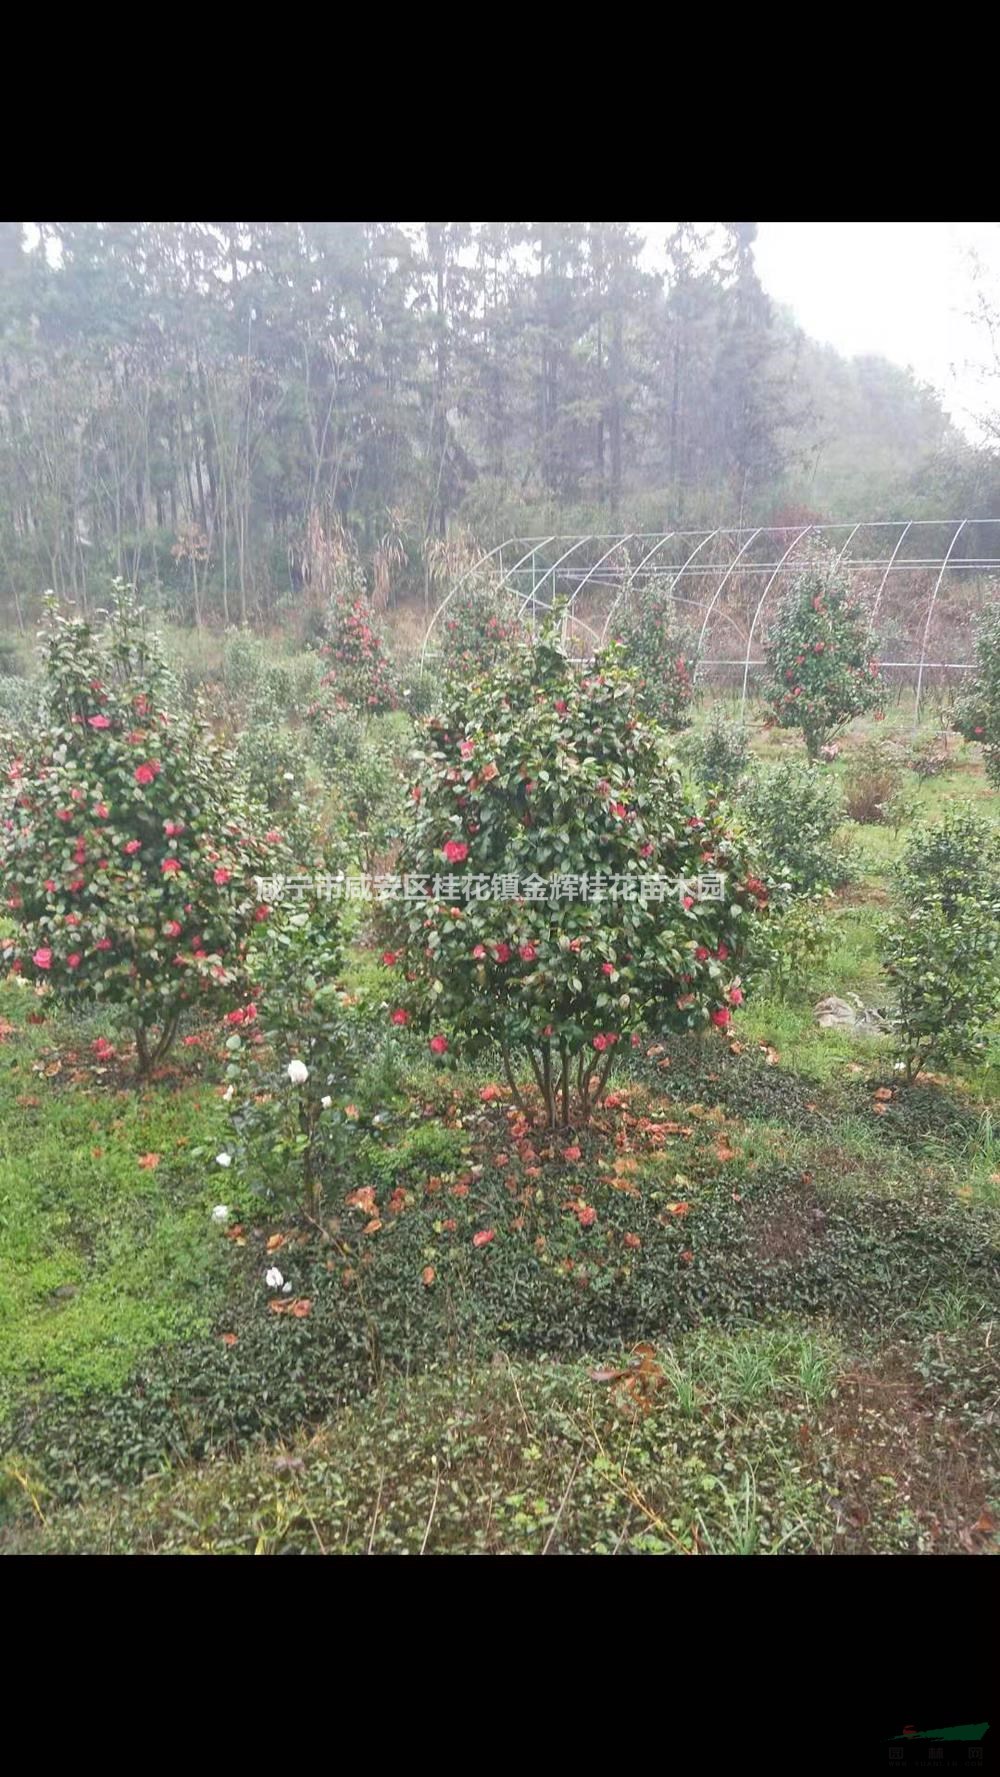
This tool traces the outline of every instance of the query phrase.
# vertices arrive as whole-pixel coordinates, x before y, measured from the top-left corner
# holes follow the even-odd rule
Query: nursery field
[[[794,940],[746,970],[733,1015],[690,1030],[655,1021],[626,1041],[586,1117],[545,1118],[545,1080],[488,1043],[467,1057],[394,1010],[394,954],[368,906],[346,908],[335,958],[336,995],[355,1022],[326,1079],[337,1130],[313,1161],[311,1109],[291,1132],[276,1118],[294,1018],[267,1032],[267,994],[240,1012],[185,1010],[174,1047],[137,1082],[133,1030],[121,1007],[62,997],[37,969],[0,979],[0,1551],[140,1553],[993,1553],[1000,1531],[1000,1022],[987,1016],[975,1054],[901,1071],[881,939],[899,859],[917,828],[964,811],[996,829],[1000,797],[987,783],[979,751],[950,734],[934,774],[902,773],[891,815],[836,819],[840,885],[812,884]],[[368,868],[389,846],[376,831],[380,760],[412,745],[411,720],[399,712],[372,717],[363,760],[332,730],[306,758],[298,715],[243,730],[278,821],[316,810],[337,773],[370,772],[369,805],[347,830],[351,863]],[[821,773],[850,802],[852,763],[869,747],[914,744],[905,703],[855,723]],[[802,765],[802,743],[751,712],[749,771]],[[219,720],[251,697],[261,661],[252,649],[218,704]],[[679,751],[719,712],[703,699]],[[836,995],[840,1023],[820,1025],[814,1007]],[[941,731],[931,710],[920,739],[932,750]]]

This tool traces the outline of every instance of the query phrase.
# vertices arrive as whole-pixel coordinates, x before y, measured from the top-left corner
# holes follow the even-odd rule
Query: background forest
[[[950,421],[934,391],[883,358],[848,359],[810,339],[764,292],[754,262],[755,223],[679,224],[666,238],[662,266],[648,270],[638,226],[624,223],[112,223],[39,223],[0,223],[0,626],[30,631],[44,587],[83,602],[114,573],[138,584],[146,603],[179,622],[280,621],[309,589],[309,539],[338,522],[354,537],[379,604],[437,604],[460,535],[490,544],[511,533],[581,530],[996,513],[1000,474],[993,451],[975,448]]]

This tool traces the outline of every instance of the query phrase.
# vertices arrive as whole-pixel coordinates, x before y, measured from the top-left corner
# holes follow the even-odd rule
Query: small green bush
[[[985,1052],[991,1027],[995,1029],[1000,991],[1000,833],[988,822],[960,809],[937,824],[914,833],[896,871],[901,900],[900,912],[883,928],[883,966],[898,995],[897,1040],[904,1076],[909,1082],[932,1061],[972,1059]]]
[[[903,766],[891,744],[881,738],[871,738],[858,747],[852,756],[844,778],[844,803],[847,816],[859,824],[886,825],[896,831],[915,814],[916,804],[906,790]]]
[[[715,709],[705,730],[692,732],[687,738],[685,755],[703,787],[720,789],[730,796],[734,794],[750,763],[751,751],[749,735],[744,722],[728,719],[721,710]]]
[[[952,724],[965,739],[983,745],[987,777],[1000,788],[1000,602],[994,585],[989,590],[993,596],[979,624],[976,641],[977,670],[968,686],[964,688],[956,700]]]
[[[809,894],[819,889],[837,887],[850,878],[850,868],[843,852],[834,839],[843,818],[843,805],[837,782],[817,765],[790,759],[773,765],[758,765],[746,780],[739,796],[739,808],[756,843],[767,876],[773,883],[788,883],[795,894]]]
[[[625,667],[634,674],[642,701],[647,713],[668,729],[679,730],[688,725],[693,698],[697,652],[693,637],[680,625],[672,592],[655,581],[640,587],[630,588],[612,630],[612,645],[606,656],[613,665]]]

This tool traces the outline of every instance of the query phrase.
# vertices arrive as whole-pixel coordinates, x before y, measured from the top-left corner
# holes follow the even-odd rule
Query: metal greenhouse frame
[[[972,666],[972,625],[976,613],[1000,588],[1000,519],[905,520],[681,530],[653,533],[542,535],[508,539],[483,554],[449,591],[430,620],[421,655],[421,672],[436,654],[435,636],[451,604],[477,584],[517,598],[519,614],[531,625],[558,600],[563,600],[563,641],[575,658],[587,659],[610,638],[617,613],[635,588],[662,580],[698,635],[700,677],[735,675],[744,712],[751,672],[764,664],[760,649],[774,600],[819,549],[835,554],[868,593],[882,651],[905,657],[880,659],[881,669],[914,675],[916,722],[927,675],[969,671]],[[736,635],[739,646],[725,648],[722,635]]]

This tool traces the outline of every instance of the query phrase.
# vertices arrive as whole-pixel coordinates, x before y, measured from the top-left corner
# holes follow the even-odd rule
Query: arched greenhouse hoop
[[[698,680],[738,694],[743,713],[755,674],[765,663],[763,648],[770,616],[783,592],[819,553],[837,558],[870,603],[878,640],[880,669],[914,693],[914,722],[919,720],[921,699],[931,688],[950,689],[973,667],[976,618],[1000,593],[1000,520],[967,517],[678,530],[661,532],[510,537],[482,555],[453,585],[431,618],[420,657],[421,673],[438,657],[449,610],[473,590],[492,590],[499,602],[507,597],[529,628],[560,603],[563,641],[573,657],[585,661],[614,637],[616,619],[635,590],[664,582],[680,622],[698,642]]]

